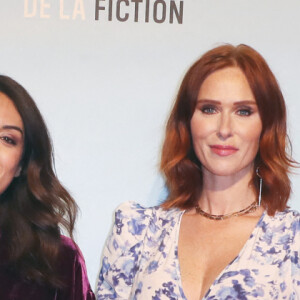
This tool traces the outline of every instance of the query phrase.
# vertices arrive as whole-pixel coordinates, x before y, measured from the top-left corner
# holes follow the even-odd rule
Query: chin
[[[224,166],[216,168],[216,167],[211,168],[207,168],[207,171],[213,175],[218,176],[229,176],[240,175],[240,177],[242,177],[249,172],[250,169],[246,168],[248,167],[242,168],[232,168],[232,165],[228,166]]]
[[[220,171],[216,172],[218,171],[214,172],[210,172],[214,175],[219,176],[231,176],[236,174],[238,172],[232,172],[229,170],[222,170],[224,171]]]

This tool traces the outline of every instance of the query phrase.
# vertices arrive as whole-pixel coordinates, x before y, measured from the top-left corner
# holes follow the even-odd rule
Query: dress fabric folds
[[[66,283],[66,288],[62,290],[50,288],[49,287],[32,282],[26,281],[15,274],[7,270],[5,257],[2,251],[0,251],[0,300],[94,300],[95,298],[93,291],[91,289],[88,279],[84,260],[79,248],[74,244],[72,240],[64,236],[61,236],[61,247],[58,262],[59,271],[62,277],[61,277]]]

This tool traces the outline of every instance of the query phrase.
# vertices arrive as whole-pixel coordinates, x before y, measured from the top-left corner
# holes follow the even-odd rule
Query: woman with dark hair
[[[164,174],[170,195],[159,207],[144,208],[134,203],[123,204],[116,210],[114,227],[105,247],[98,289],[98,299],[204,299],[209,300],[248,299],[300,299],[300,218],[298,212],[286,209],[291,189],[288,174],[290,168],[297,165],[288,153],[288,139],[286,129],[286,112],[284,99],[274,76],[262,56],[249,46],[243,45],[236,46],[224,45],[208,51],[190,68],[184,78],[167,124],[166,135],[162,151],[161,170]]]
[[[47,129],[43,119],[34,101],[23,87],[7,76],[0,76],[0,239],[0,299],[11,300],[30,300],[34,299],[43,300],[94,300],[94,295],[90,288],[86,272],[84,260],[80,251],[73,241],[73,232],[77,211],[76,203],[64,187],[60,183],[53,170],[53,160],[52,147]],[[71,239],[61,235],[60,226],[64,227]]]

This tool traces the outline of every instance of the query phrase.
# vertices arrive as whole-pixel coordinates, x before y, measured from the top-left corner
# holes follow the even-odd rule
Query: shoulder
[[[61,235],[61,241],[59,257],[60,263],[64,265],[66,264],[75,263],[75,264],[85,266],[85,262],[83,256],[79,247],[78,246],[71,238]]]
[[[77,246],[72,239],[66,236],[62,235],[61,234],[60,240],[61,238],[61,247],[62,247],[71,251],[75,251],[77,250]]]
[[[270,216],[266,215],[263,219],[260,225],[264,232],[272,232],[273,235],[277,235],[279,239],[280,238],[284,237],[289,239],[289,241],[294,241],[296,240],[300,242],[300,214],[298,211],[287,209],[281,212],[276,212],[274,216]]]
[[[115,211],[115,218],[112,230],[106,244],[110,256],[113,253],[118,256],[131,251],[133,248],[140,248],[149,243],[149,241],[160,241],[165,232],[171,233],[176,226],[175,225],[179,223],[179,217],[181,214],[181,210],[175,209],[165,210],[158,206],[146,208],[134,202],[125,202],[117,207]]]
[[[164,216],[168,218],[174,214],[175,215],[177,214],[175,213],[181,211],[177,209],[173,209],[165,210],[159,206],[147,207],[143,206],[138,203],[132,201],[128,201],[121,204],[116,208],[115,212],[121,211],[124,215],[127,215],[140,216],[151,217],[155,216],[164,217]]]
[[[62,250],[63,251],[67,251],[69,253],[78,254],[76,253],[80,252],[80,251],[78,247],[72,239],[63,235],[61,235],[60,242],[61,240],[61,244],[60,246]]]
[[[287,209],[281,212],[276,212],[274,216],[269,216],[265,219],[267,219],[269,223],[276,225],[277,224],[284,224],[287,226],[290,224],[297,224],[300,220],[300,214],[298,211],[289,209]]]
[[[138,236],[143,234],[146,230],[148,226],[156,227],[156,229],[165,227],[174,226],[181,212],[180,210],[176,209],[165,210],[158,206],[146,208],[137,203],[133,202],[126,202],[119,205],[115,211],[115,226],[116,234],[121,234],[125,229],[130,234],[134,236]],[[156,231],[154,227],[152,230]]]

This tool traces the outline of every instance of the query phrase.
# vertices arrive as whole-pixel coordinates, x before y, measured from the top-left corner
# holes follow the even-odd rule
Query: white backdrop
[[[224,42],[236,44],[246,43],[258,50],[268,61],[282,88],[288,107],[289,131],[293,146],[294,157],[300,161],[300,126],[299,122],[300,100],[299,72],[300,68],[300,2],[296,0],[139,0],[52,0],[0,0],[0,73],[11,76],[27,88],[36,101],[48,125],[54,143],[57,173],[79,204],[81,212],[77,225],[76,239],[85,256],[91,285],[95,286],[100,264],[101,251],[112,221],[113,211],[118,204],[124,201],[133,200],[149,206],[157,204],[164,197],[163,182],[157,171],[165,121],[182,77],[190,65],[205,51]],[[293,208],[300,209],[300,177],[293,176],[294,193],[291,204]],[[177,16],[173,13],[173,24],[170,23],[170,6],[177,8]],[[117,21],[117,13],[119,18],[129,17],[125,22]],[[144,20],[149,11],[149,21]]]

